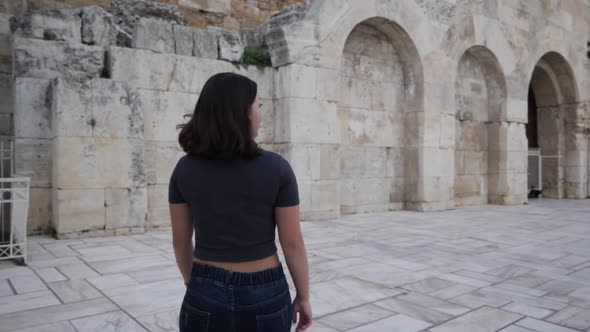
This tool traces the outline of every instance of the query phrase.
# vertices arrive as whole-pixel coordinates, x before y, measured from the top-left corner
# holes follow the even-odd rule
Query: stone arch
[[[498,135],[502,124],[505,120],[506,96],[506,85],[502,69],[495,55],[488,48],[481,46],[472,46],[466,50],[459,60],[455,81],[455,100],[456,110],[455,133],[455,158],[454,199],[457,206],[484,204],[496,201],[495,197],[502,194],[494,190],[498,187],[490,185],[490,181],[497,181],[500,174],[500,163],[506,156],[506,146],[500,146],[500,139],[492,139]]]
[[[529,105],[527,131],[528,142],[531,153],[538,153],[540,157],[542,191],[543,197],[556,198],[583,198],[586,194],[586,177],[581,176],[585,161],[579,159],[588,152],[582,150],[582,143],[587,137],[583,127],[578,122],[578,115],[576,111],[579,99],[577,86],[573,71],[564,56],[557,52],[551,51],[543,55],[537,62],[530,76],[529,95]],[[529,170],[535,167],[530,159]]]
[[[406,194],[406,184],[405,160],[409,151],[407,143],[416,141],[419,137],[409,137],[404,128],[416,118],[408,115],[423,109],[423,88],[422,69],[417,50],[408,34],[396,23],[381,17],[374,17],[358,23],[350,32],[342,48],[342,58],[339,67],[339,83],[338,114],[341,124],[341,197],[340,201],[341,213],[369,212],[401,209],[404,205]]]

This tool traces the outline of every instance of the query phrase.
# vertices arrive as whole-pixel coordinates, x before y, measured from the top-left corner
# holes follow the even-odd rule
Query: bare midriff
[[[217,267],[236,272],[244,272],[246,273],[257,272],[277,267],[280,263],[280,261],[277,253],[265,258],[257,260],[244,262],[222,262],[208,261],[200,259],[193,257],[193,260],[198,263],[209,265]]]

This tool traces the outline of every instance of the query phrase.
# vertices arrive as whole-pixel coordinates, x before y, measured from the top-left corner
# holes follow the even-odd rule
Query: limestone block
[[[227,14],[231,13],[231,0],[179,0],[179,5],[186,7],[193,8],[200,11],[212,13]]]
[[[421,172],[422,172],[424,166],[423,158],[423,154],[421,149],[415,148],[410,148],[405,151],[404,162],[404,171],[405,171],[404,175],[414,183],[422,176]]]
[[[14,98],[15,102],[14,119],[14,129],[15,137],[22,138],[39,138],[48,139],[52,137],[51,116],[51,91],[50,89],[51,81],[47,79],[23,78],[17,77],[14,83]]]
[[[369,91],[370,88],[366,80],[356,78],[352,77],[341,77],[340,92],[340,101],[339,105],[342,107],[351,108],[366,109],[370,109],[370,103],[371,103]]]
[[[177,68],[178,56],[160,54],[145,50],[140,50],[127,48],[111,47],[108,52],[109,63],[108,70],[112,79],[119,81],[125,81],[132,85],[140,89],[166,90],[170,87],[174,74],[182,68]],[[183,73],[183,75],[188,75],[188,73]]]
[[[488,159],[489,173],[526,173],[528,166],[528,155],[526,151],[489,151],[488,155]]]
[[[450,178],[454,175],[456,152],[451,149],[443,149],[426,147],[422,149],[421,153],[423,154],[422,176],[433,177],[446,177]],[[473,168],[481,172],[482,167],[484,172],[487,169],[486,164],[485,154],[479,153],[474,156],[473,160],[468,161],[474,164]]]
[[[105,193],[104,189],[53,189],[53,197],[52,201],[53,215],[53,220],[58,234],[73,232],[81,232],[105,229],[105,219],[106,215],[105,202]]]
[[[489,150],[491,151],[495,150],[506,151],[528,151],[528,143],[526,137],[525,125],[517,123],[503,123],[494,123],[488,124],[488,132]]]
[[[168,142],[146,141],[145,144],[145,165],[147,177],[147,184],[169,184],[170,177],[178,160],[185,154],[176,141]]]
[[[459,124],[456,122],[455,116],[447,114],[441,114],[439,120],[440,118],[440,148],[454,148],[455,144],[455,126]]]
[[[262,119],[257,138],[255,139],[257,143],[262,144],[270,144],[274,143],[274,126],[275,122],[274,103],[273,99],[258,99],[261,105],[259,109],[261,113]]]
[[[168,92],[149,90],[139,90],[139,98],[141,101],[141,111],[143,112],[144,128],[143,138],[147,141],[176,141],[178,137],[177,125],[184,123],[184,116],[193,114],[198,99],[198,95],[175,92]]]
[[[82,33],[82,42],[86,44],[95,45],[105,47],[116,44],[116,38],[117,32],[116,32],[114,20],[112,15],[99,6],[88,6],[86,7],[82,7],[81,11]]]
[[[129,138],[138,139],[143,138],[144,127],[143,116],[137,90],[129,86],[127,83],[104,79],[97,79],[92,81],[92,119],[94,124],[92,134],[94,137],[115,138]]]
[[[340,126],[336,109],[336,104],[317,100],[293,98],[285,98],[277,100],[275,105],[276,109],[275,140],[276,143],[290,142],[295,143],[318,143],[333,144],[340,143]],[[311,123],[309,119],[315,119]]]
[[[115,229],[123,227],[131,227],[144,226],[147,213],[147,188],[105,188],[105,198],[104,204],[106,208],[105,215],[105,223],[106,229]]]
[[[92,96],[92,82],[88,80],[82,81],[78,81],[58,78],[52,82],[51,92],[52,94],[51,100],[52,104],[51,109],[51,122],[52,137],[89,137],[93,135]]]
[[[275,99],[276,97],[274,94],[274,83],[275,75],[274,77],[275,69],[268,67],[259,67],[253,66],[241,67],[232,67],[230,71],[239,74],[243,75],[251,79],[257,83],[258,95],[259,98],[270,99]],[[228,65],[224,63],[222,67],[226,67]]]
[[[340,208],[340,181],[326,180],[321,181],[316,181],[311,183],[311,209],[316,210],[336,210]]]
[[[79,10],[65,10],[53,10],[35,13],[27,16],[15,16],[10,19],[10,26],[13,36],[24,38],[32,38],[50,40],[69,41],[80,44],[81,40],[82,24]]]
[[[307,98],[315,98],[317,91],[316,85],[317,83],[317,75],[316,68],[294,64],[289,65],[278,68],[277,73],[275,89],[275,97],[278,98],[292,97]],[[333,84],[336,82],[330,82]]]
[[[55,187],[66,189],[105,188],[109,187],[120,188],[143,187],[146,181],[143,140],[134,140],[121,138],[81,137],[56,137],[53,144],[53,183]]]
[[[320,148],[320,179],[336,179],[340,178],[341,172],[340,168],[341,164],[340,160],[341,160],[340,146],[335,144],[322,144]]]
[[[339,95],[340,77],[338,71],[333,69],[315,68],[316,72],[316,93],[315,98],[317,99],[329,101],[338,101]]]
[[[482,182],[482,177],[477,175],[464,175],[460,176],[455,176],[455,183],[454,187],[455,193],[455,197],[463,197],[477,195],[481,194]]]
[[[403,147],[414,148],[419,147],[423,145],[422,140],[424,136],[425,126],[425,117],[424,112],[410,112],[404,114],[403,123],[403,143],[404,143]],[[402,147],[401,145],[396,147]]]
[[[341,181],[341,206],[350,213],[353,212],[361,212],[357,210],[362,206],[375,205],[382,205],[380,210],[384,211],[388,210],[388,206],[390,201],[390,196],[391,184],[390,179],[384,178],[359,178],[355,179],[346,179]]]
[[[241,38],[240,34],[238,32],[228,31],[222,31],[218,36],[219,55],[219,59],[228,61],[235,62],[240,60],[242,56],[244,48]]]
[[[171,23],[152,18],[148,18],[144,17],[139,19],[137,23],[133,34],[132,45],[133,48],[149,50],[159,53],[170,54],[175,54],[175,42],[173,30]]]
[[[462,150],[479,151],[486,151],[488,148],[488,137],[487,130],[488,126],[484,123],[476,121],[457,121],[455,126],[456,130],[456,149]]]
[[[404,129],[402,124],[401,115],[383,112],[352,109],[347,113],[348,117],[340,120],[344,122],[343,135],[349,136],[344,139],[351,144],[387,147],[398,147],[403,145],[403,133]]]
[[[0,135],[5,136],[12,136],[12,124],[13,118],[12,114],[3,113],[5,114],[0,113]]]
[[[317,180],[321,178],[321,163],[322,159],[321,154],[322,150],[320,144],[278,144],[276,152],[285,157],[290,163],[298,180]]]
[[[170,225],[170,218],[168,202],[168,185],[160,184],[155,185],[147,185],[148,193],[148,210],[146,225],[149,226],[163,226]]]
[[[404,202],[405,201],[405,197],[404,193],[405,189],[405,179],[402,177],[391,178],[391,187],[390,191],[389,200],[391,204],[400,204]],[[397,207],[393,206],[393,209],[398,210],[402,208],[403,207]]]
[[[388,163],[387,148],[379,148],[365,147],[365,155],[366,171],[365,176],[372,177],[385,177],[387,173],[387,161]]]
[[[0,34],[0,56],[11,56],[12,54],[12,40],[10,35],[8,34]]]
[[[341,176],[344,178],[352,178],[363,177],[367,172],[366,168],[368,163],[365,162],[365,152],[366,147],[357,145],[349,146],[341,146]]]
[[[0,34],[5,34],[9,35],[11,33],[10,28],[10,21],[9,23],[10,18],[12,15],[4,13],[0,13]]]
[[[193,35],[193,50],[192,54],[196,57],[218,60],[219,56],[218,43],[217,34],[211,31],[207,30],[194,30]]]
[[[29,190],[29,206],[27,224],[27,230],[28,234],[43,233],[47,233],[52,225],[52,188],[45,188],[31,187]]]
[[[182,56],[178,56],[175,69],[170,76],[166,90],[189,93],[199,93],[209,78],[215,74],[222,72],[235,72],[238,70],[231,63],[224,61]]]
[[[80,44],[74,44],[63,41],[59,42],[22,38],[18,38],[13,41],[13,74],[16,76],[24,76],[41,78],[70,77],[77,79],[82,79],[100,77],[103,71],[104,63],[104,49],[100,47]]]
[[[404,168],[405,150],[402,148],[387,148],[387,177],[398,178],[404,176]]]
[[[174,37],[174,41],[175,53],[180,55],[193,56],[194,41],[193,30],[192,28],[180,25],[174,25],[172,26]]]
[[[14,147],[15,151],[14,156],[15,168],[15,172],[21,176],[28,177],[31,179],[30,185],[33,187],[51,187],[52,183],[52,143],[50,140],[42,139],[38,139],[16,138]]]
[[[506,106],[506,121],[510,122],[527,123],[528,121],[528,101],[512,98],[508,98]]]

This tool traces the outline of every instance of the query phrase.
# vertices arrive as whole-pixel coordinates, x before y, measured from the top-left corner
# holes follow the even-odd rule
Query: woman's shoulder
[[[280,165],[281,165],[288,162],[281,154],[274,152],[266,150],[262,150],[261,158],[275,164]]]

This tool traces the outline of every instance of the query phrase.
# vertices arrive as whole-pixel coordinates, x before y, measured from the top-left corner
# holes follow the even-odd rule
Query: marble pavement
[[[309,254],[315,322],[310,332],[352,331],[457,332],[561,332],[590,331],[590,200],[538,200],[524,206],[481,206],[434,213],[396,212],[362,215],[351,215],[332,221],[304,222],[302,226]],[[0,332],[79,331],[177,331],[177,318],[184,287],[175,264],[169,228],[138,235],[68,240],[56,240],[46,236],[29,237],[29,266],[19,266],[10,261],[0,262]]]

